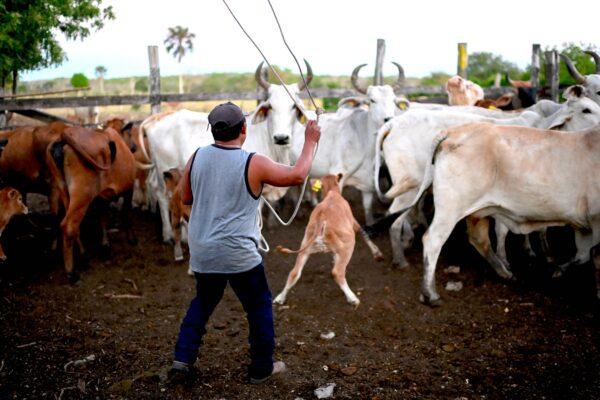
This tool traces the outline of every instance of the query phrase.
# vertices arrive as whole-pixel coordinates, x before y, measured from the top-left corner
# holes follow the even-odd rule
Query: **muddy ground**
[[[517,282],[502,282],[464,241],[464,227],[459,226],[445,250],[437,272],[438,287],[445,301],[443,307],[432,309],[417,302],[422,271],[419,246],[410,252],[411,267],[405,271],[391,268],[388,235],[375,239],[387,258],[384,263],[374,263],[365,245],[359,241],[348,271],[348,281],[363,303],[355,310],[348,304],[330,276],[330,255],[316,255],[310,260],[297,287],[290,293],[286,307],[274,307],[277,337],[276,357],[287,362],[289,373],[262,386],[246,385],[246,366],[248,362],[247,327],[243,312],[230,288],[211,320],[198,364],[199,379],[188,385],[172,385],[160,381],[158,372],[170,362],[179,324],[194,293],[194,281],[186,275],[186,265],[172,262],[172,248],[159,240],[154,216],[137,212],[133,222],[140,245],[127,245],[121,233],[112,233],[113,255],[105,262],[96,251],[77,285],[69,285],[56,256],[47,250],[53,233],[43,229],[51,218],[40,216],[24,224],[27,234],[17,235],[9,229],[2,238],[13,261],[0,269],[0,399],[74,398],[289,399],[315,399],[314,389],[335,382],[334,399],[442,398],[447,399],[587,399],[600,398],[600,327],[591,266],[579,268],[557,282],[550,278],[551,270],[519,255],[519,238],[513,238],[510,246]],[[274,296],[281,289],[295,258],[270,252],[265,258],[266,269]],[[266,232],[271,244],[298,247],[307,219],[305,215],[288,228],[279,227]],[[465,287],[459,292],[446,292],[443,287],[448,280],[461,280]],[[458,276],[443,272],[448,265],[461,265]],[[94,360],[78,365],[67,363],[93,355]],[[135,294],[141,298],[108,298],[112,294]],[[336,337],[323,341],[319,335],[332,331]],[[93,236],[88,236],[88,243],[93,252]]]

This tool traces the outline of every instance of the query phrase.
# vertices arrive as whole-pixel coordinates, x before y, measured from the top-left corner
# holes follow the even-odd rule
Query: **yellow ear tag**
[[[319,192],[322,188],[322,183],[320,179],[315,179],[312,184],[311,188],[313,192]]]
[[[492,105],[491,105],[487,108],[490,110],[498,110],[498,108]]]
[[[401,110],[406,110],[407,108],[407,104],[404,102],[400,102],[399,105],[398,105]]]

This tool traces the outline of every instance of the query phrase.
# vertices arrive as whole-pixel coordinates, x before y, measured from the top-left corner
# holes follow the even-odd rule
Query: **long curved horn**
[[[510,78],[509,72],[505,72],[505,77],[507,82],[508,82],[510,86],[515,87],[514,85],[514,81]]]
[[[298,87],[300,91],[304,90],[311,82],[313,78],[313,73],[312,69],[310,65],[306,59],[304,59],[304,60],[306,67],[306,77],[305,75],[306,85],[305,85],[303,81],[299,81]]]
[[[255,78],[257,82],[260,86],[266,90],[268,90],[270,86],[270,83],[265,80],[262,75],[262,73],[263,61],[261,61],[257,68],[255,72]]]
[[[585,53],[589,55],[594,59],[596,67],[595,73],[598,74],[600,74],[600,55],[597,53],[593,51],[584,51]]]
[[[397,67],[398,71],[398,78],[396,82],[393,86],[394,92],[400,92],[404,89],[405,83],[406,77],[405,79],[405,74],[403,68],[399,63],[392,61],[392,65],[393,64]]]
[[[573,64],[569,57],[561,53],[560,56],[565,63],[567,67],[569,74],[580,84],[585,84],[586,81],[586,77],[581,74],[576,68]]]
[[[368,64],[361,64],[354,69],[351,75],[351,80],[352,84],[357,91],[363,94],[367,94],[367,88],[363,86],[360,85],[358,81],[358,74],[361,68],[367,65]]]

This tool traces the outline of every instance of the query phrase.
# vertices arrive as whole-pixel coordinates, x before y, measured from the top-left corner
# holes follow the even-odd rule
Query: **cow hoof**
[[[563,271],[559,269],[558,269],[552,274],[552,278],[557,279],[561,278],[563,275]]]
[[[178,255],[174,257],[175,261],[176,262],[180,262],[184,260],[184,256],[182,255]]]
[[[384,261],[384,257],[381,253],[374,255],[374,258],[376,262],[380,262]]]
[[[360,300],[356,299],[357,300],[350,300],[348,301],[351,306],[353,306],[354,309],[357,309],[358,308],[360,304]]]
[[[408,268],[409,266],[409,264],[405,261],[403,262],[393,262],[392,264],[392,268],[395,269],[404,270]]]
[[[280,295],[279,295],[273,300],[273,304],[282,305],[284,304],[286,299]]]
[[[419,299],[422,304],[429,306],[433,308],[443,305],[443,300],[439,297],[435,299],[431,299],[421,294]]]
[[[194,276],[194,273],[191,268],[188,268],[187,273],[189,276]]]
[[[70,284],[72,285],[76,284],[79,280],[79,275],[75,272],[69,272],[71,273],[67,273],[67,277]]]

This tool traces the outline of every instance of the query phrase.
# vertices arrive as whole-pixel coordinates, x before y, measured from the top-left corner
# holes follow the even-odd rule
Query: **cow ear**
[[[165,180],[166,181],[173,180],[174,178],[173,173],[170,171],[165,171],[163,172],[163,176]]]
[[[395,99],[395,103],[396,105],[399,109],[404,111],[409,109],[410,107],[410,101],[407,99],[403,97],[398,97]]]
[[[336,176],[337,183],[338,183],[342,180],[343,176],[343,173],[338,173]]]
[[[262,122],[266,120],[268,114],[270,109],[271,109],[270,103],[266,101],[263,102],[262,101],[254,112],[252,118],[252,124],[257,124]]]
[[[294,106],[297,115],[297,119],[300,123],[304,125],[307,123],[307,119],[303,112],[300,110],[298,106]]]
[[[563,96],[566,100],[571,100],[578,99],[584,96],[585,92],[585,88],[583,86],[579,85],[574,85],[569,87],[564,91]]]
[[[18,196],[18,191],[14,189],[10,189],[8,193],[8,198],[12,200],[16,199]]]
[[[511,94],[505,94],[495,100],[495,104],[497,108],[505,107],[510,106],[513,100],[513,95]]]
[[[354,108],[369,104],[365,97],[348,97],[341,99],[338,103],[338,108],[344,107],[347,108]]]
[[[572,117],[568,115],[561,115],[552,121],[552,122],[547,129],[552,130],[561,130],[566,123],[570,121]]]

